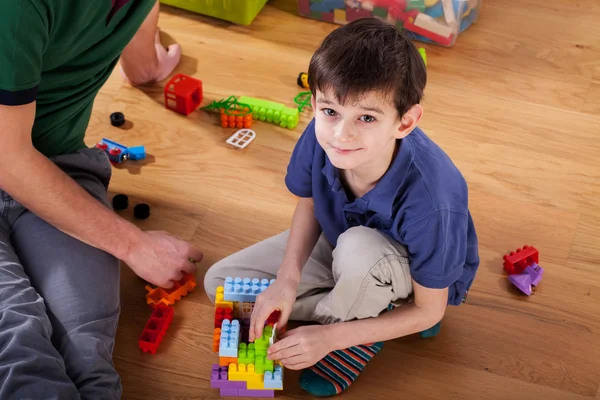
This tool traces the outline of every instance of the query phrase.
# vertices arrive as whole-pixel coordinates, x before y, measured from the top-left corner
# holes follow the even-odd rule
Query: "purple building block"
[[[231,389],[247,389],[247,385],[246,381],[229,381],[229,385],[228,388]]]
[[[239,395],[239,390],[237,389],[222,389],[224,388],[220,389],[220,393],[221,397],[241,397],[241,395]]]
[[[238,396],[241,397],[245,397],[266,398],[273,398],[275,397],[274,392],[274,390],[256,390],[244,389],[240,389],[238,392]]]
[[[520,290],[528,296],[532,294],[532,286],[537,286],[542,279],[542,275],[544,271],[537,263],[533,263],[533,264],[527,267],[522,274],[513,274],[508,276],[509,281],[514,285]]]
[[[229,386],[227,367],[221,367],[217,364],[213,364],[211,375],[211,388],[219,389],[228,388]]]

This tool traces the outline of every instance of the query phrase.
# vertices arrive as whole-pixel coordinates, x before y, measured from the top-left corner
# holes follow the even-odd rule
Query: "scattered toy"
[[[140,146],[134,147],[129,148],[123,145],[105,138],[104,138],[94,146],[106,152],[110,160],[113,165],[122,163],[128,160],[140,160],[145,159],[146,155],[144,146]]]
[[[535,247],[526,245],[509,254],[503,256],[503,267],[509,275],[508,278],[511,283],[528,296],[532,294],[532,286],[537,286],[541,280],[544,269],[538,265],[539,259],[539,252]]]
[[[112,201],[113,209],[116,210],[123,210],[128,208],[129,202],[128,196],[124,194],[118,194],[113,197]]]
[[[125,118],[123,113],[119,112],[115,112],[110,115],[111,126],[112,125],[118,127],[122,126],[125,122]]]
[[[164,89],[165,108],[175,111],[184,115],[187,115],[194,111],[202,102],[203,98],[202,85],[202,81],[183,74],[177,74],[167,83]]]
[[[142,219],[140,220],[146,219],[148,218],[150,213],[150,206],[144,203],[140,203],[142,204],[137,204],[134,208],[134,217],[137,219]]]
[[[310,89],[308,82],[308,75],[306,72],[302,72],[298,75],[297,82],[298,86],[302,87],[300,88]]]
[[[256,134],[253,130],[249,129],[240,129],[227,139],[226,143],[238,148],[242,149],[248,146],[248,144],[254,140],[256,136]]]

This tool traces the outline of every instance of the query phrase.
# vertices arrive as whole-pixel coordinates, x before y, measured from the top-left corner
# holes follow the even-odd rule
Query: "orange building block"
[[[237,362],[237,357],[220,357],[219,360],[219,365],[225,367],[225,366],[229,366],[231,364],[236,364]]]
[[[219,328],[215,328],[214,331],[213,336],[212,351],[218,353],[219,351],[220,339],[221,333],[221,329]]]
[[[246,107],[236,109],[230,109],[226,111],[224,108],[220,108],[221,126],[225,128],[251,128],[253,120],[251,111]]]
[[[148,292],[146,295],[147,304],[154,308],[157,304],[161,303],[167,305],[172,305],[193,290],[197,285],[195,276],[185,272],[183,278],[179,281],[174,283],[173,287],[169,289],[157,288],[153,288],[148,285],[145,287]]]

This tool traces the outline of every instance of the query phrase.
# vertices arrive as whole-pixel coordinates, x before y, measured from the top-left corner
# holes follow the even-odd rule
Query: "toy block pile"
[[[283,366],[267,358],[267,350],[273,342],[276,331],[276,324],[279,318],[279,311],[274,312],[265,323],[262,337],[258,338],[252,343],[248,343],[250,319],[256,297],[270,286],[275,280],[227,277],[223,286],[218,287],[216,293],[214,328],[212,351],[219,354],[219,363],[213,364],[211,375],[211,388],[220,389],[220,395],[224,397],[274,397],[276,390],[283,390]]]
[[[194,275],[185,272],[183,278],[179,281],[174,283],[173,287],[168,289],[158,288],[153,288],[148,285],[145,288],[148,293],[146,295],[146,302],[153,310],[149,319],[143,330],[138,342],[139,347],[145,352],[155,354],[163,339],[173,319],[174,313],[173,304],[192,291],[197,285],[196,280]]]
[[[404,30],[409,37],[423,42],[438,44],[444,46],[452,46],[458,36],[478,20],[482,0],[371,0],[367,1],[349,0],[298,0],[298,11],[300,15],[311,18],[337,24],[345,24],[361,18],[374,17],[388,21],[394,25],[400,30]]]
[[[537,286],[541,280],[544,271],[542,267],[538,265],[539,261],[539,252],[535,247],[526,245],[513,252],[503,256],[504,263],[503,264],[504,268],[509,275],[508,280],[526,295],[532,295],[532,286]]]

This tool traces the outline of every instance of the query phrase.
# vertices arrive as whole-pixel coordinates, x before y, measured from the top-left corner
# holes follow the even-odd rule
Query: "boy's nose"
[[[338,141],[343,142],[348,141],[352,141],[356,135],[355,129],[352,124],[344,123],[340,123],[334,131],[334,136]]]

